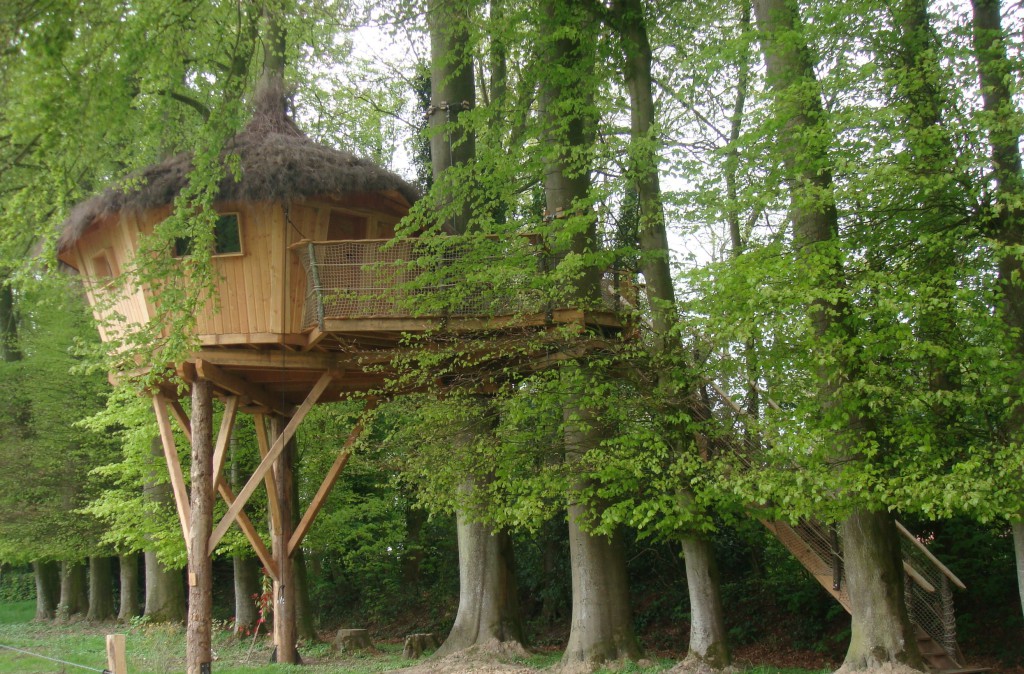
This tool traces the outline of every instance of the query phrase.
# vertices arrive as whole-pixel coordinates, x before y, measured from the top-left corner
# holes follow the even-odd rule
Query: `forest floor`
[[[17,604],[0,604],[0,674],[12,673],[25,674],[84,671],[102,671],[105,666],[105,634],[124,632],[127,636],[128,663],[131,674],[169,674],[184,671],[184,629],[179,626],[149,624],[141,620],[128,625],[92,624],[82,621],[61,624],[33,622],[34,602],[21,602]],[[553,669],[561,657],[561,651],[553,645],[543,646],[526,655],[486,652],[482,654],[457,654],[441,660],[426,658],[414,661],[402,657],[402,640],[394,638],[379,638],[373,650],[345,653],[332,649],[329,643],[305,644],[299,649],[306,665],[301,668],[286,665],[270,664],[271,646],[267,637],[237,638],[222,624],[214,630],[215,672],[234,674],[301,672],[306,674],[399,672],[405,674],[530,674]],[[825,654],[793,648],[780,639],[768,639],[736,648],[735,657],[740,674],[825,674],[832,671],[838,663]],[[683,654],[648,648],[648,659],[606,671],[652,674],[670,669]],[[993,661],[994,671],[1009,674],[1024,674],[1023,668],[1006,668]]]

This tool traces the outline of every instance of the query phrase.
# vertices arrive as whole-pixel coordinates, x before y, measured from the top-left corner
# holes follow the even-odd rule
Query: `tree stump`
[[[373,649],[373,645],[370,639],[367,629],[348,629],[344,628],[339,630],[333,642],[332,646],[337,650],[344,652]]]
[[[418,633],[411,634],[406,637],[403,653],[403,657],[410,659],[417,659],[423,654],[424,650],[432,649],[436,649],[439,644],[436,636],[432,633]]]

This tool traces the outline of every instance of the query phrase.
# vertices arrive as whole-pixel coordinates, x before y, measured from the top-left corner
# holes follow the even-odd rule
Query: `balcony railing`
[[[324,329],[325,321],[368,318],[435,317],[440,318],[502,317],[550,312],[555,308],[567,308],[568,301],[560,298],[545,274],[551,262],[524,240],[503,244],[496,239],[445,237],[312,242],[303,240],[290,248],[299,256],[307,277],[303,329],[317,327]],[[635,304],[635,294],[620,273],[608,270],[602,277],[602,299],[589,308],[613,313]]]

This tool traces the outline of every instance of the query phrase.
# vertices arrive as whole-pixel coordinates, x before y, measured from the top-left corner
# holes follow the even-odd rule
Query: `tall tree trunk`
[[[571,231],[568,249],[579,256],[599,248],[594,215],[584,205],[590,194],[589,148],[594,142],[594,120],[588,114],[595,92],[590,77],[595,63],[593,22],[578,5],[560,0],[545,0],[541,10],[540,53],[545,62],[540,81],[541,121],[549,154],[545,159],[544,189],[546,210],[554,222]],[[633,630],[626,566],[619,531],[608,537],[591,535],[582,526],[596,514],[570,494],[568,518],[573,599],[570,637],[560,665],[564,671],[592,671],[607,661],[639,658],[640,649]],[[597,413],[576,395],[567,401],[563,411],[565,455],[568,462],[577,461],[599,445],[600,437]],[[580,307],[590,307],[600,296],[600,270],[590,262],[568,290],[571,302]],[[580,481],[572,491],[582,491],[589,485]]]
[[[295,588],[296,637],[307,642],[315,642],[317,638],[313,603],[309,592],[308,573],[304,551],[299,547],[292,556],[292,581]],[[296,517],[295,526],[298,522]]]
[[[86,613],[88,609],[87,581],[86,566],[80,561],[61,561],[60,566],[60,599],[57,610],[58,619],[66,620],[75,615]]]
[[[147,549],[144,553],[145,590],[144,616],[151,622],[183,623],[185,619],[185,592],[182,574],[180,570],[166,568],[157,558],[156,553]],[[155,477],[158,472],[167,470],[158,467],[164,465],[162,444],[159,437],[154,437],[151,446],[152,473],[154,477],[142,488],[145,494],[162,508],[174,508],[174,499],[172,489],[169,483],[157,483]]]
[[[192,433],[189,548],[188,553],[188,615],[186,633],[186,674],[201,674],[202,670],[212,662],[211,640],[212,622],[212,591],[213,579],[211,553],[209,543],[213,527],[213,510],[214,498],[213,469],[212,386],[208,380],[196,379],[192,385],[191,429]]]
[[[652,55],[643,3],[639,0],[618,0],[613,21],[618,24],[625,56],[625,81],[631,104],[631,141],[629,157],[629,175],[637,193],[640,210],[639,234],[640,268],[644,275],[650,305],[652,309],[653,355],[659,374],[659,388],[664,396],[673,397],[684,380],[676,375],[675,370],[685,366],[681,343],[673,331],[679,320],[672,276],[659,173],[660,154],[655,125],[657,116],[653,94]],[[683,543],[692,611],[690,640],[687,667],[719,669],[727,667],[731,662],[715,564],[711,545],[693,535],[684,538]],[[686,428],[672,429],[676,442],[685,442]],[[691,494],[684,494],[683,501],[693,503]]]
[[[1006,35],[1001,24],[1001,0],[972,0],[974,53],[978,68],[984,109],[989,115],[988,131],[991,161],[996,185],[995,198],[990,210],[986,231],[1003,247],[998,262],[998,277],[1003,296],[1001,309],[1004,322],[1013,333],[1013,361],[1019,367],[1008,390],[1011,397],[1010,411],[1003,425],[1003,436],[1018,449],[1024,445],[1024,403],[1020,393],[1024,384],[1024,263],[1019,247],[1024,243],[1024,177],[1020,147],[1020,130],[1017,109],[1009,87],[1013,77],[1013,67],[1006,54]],[[1021,605],[1024,612],[1024,511],[1012,525],[1014,539]]]
[[[139,555],[135,553],[120,555],[119,573],[120,595],[120,601],[117,619],[120,622],[128,622],[142,613],[139,598]]]
[[[818,349],[827,339],[847,339],[844,319],[849,311],[842,300],[831,299],[829,295],[842,295],[845,282],[842,256],[838,246],[838,218],[833,199],[832,175],[822,120],[823,110],[809,50],[801,32],[795,5],[787,0],[754,0],[754,9],[767,70],[767,80],[773,92],[775,112],[781,124],[778,143],[789,184],[794,243],[811,282],[823,292],[807,309]],[[868,513],[856,506],[842,525],[844,535],[844,560],[853,613],[851,640],[842,671],[903,664],[918,670],[924,669],[903,602],[889,601],[892,596],[902,596],[903,573],[899,558],[890,553],[895,534],[893,521],[882,513]],[[818,373],[818,401],[825,413],[840,403],[837,382],[843,378],[833,370],[849,370],[848,364],[823,365]],[[849,419],[848,437],[859,437],[868,427],[869,419]],[[847,459],[858,460],[854,451],[839,449]]]
[[[58,563],[53,561],[38,561],[32,563],[35,581],[36,595],[36,620],[52,620],[55,616],[59,601],[60,585],[60,573]]]
[[[434,182],[441,187],[440,193],[447,195],[463,191],[457,187],[452,175],[444,176],[447,169],[472,161],[475,156],[475,135],[459,121],[460,115],[475,105],[475,82],[469,34],[469,7],[463,0],[427,0],[427,17],[431,46],[431,103],[428,113],[430,133],[430,151]],[[448,220],[456,233],[466,233],[472,212],[469,199],[461,199],[461,204],[444,205],[453,209]]]
[[[420,539],[423,524],[427,521],[427,513],[424,509],[407,507],[405,514],[406,535],[405,546],[406,553],[402,560],[402,572],[403,584],[410,589],[418,586],[420,582],[421,565],[424,558],[424,551],[421,544]]]
[[[233,568],[235,611],[235,620],[234,631],[237,636],[251,635],[256,628],[259,617],[255,597],[260,594],[259,572],[260,566],[257,558],[235,554],[233,558]]]
[[[593,515],[589,506],[571,502],[568,508],[570,557],[573,595],[570,635],[561,663],[563,672],[592,671],[611,661],[639,659],[640,649],[633,628],[626,563],[620,532],[608,537],[589,534],[581,524]],[[589,450],[597,446],[600,440],[600,421],[589,407],[570,405],[564,411],[566,427],[564,431],[567,461],[572,462],[580,459]],[[585,489],[587,484],[578,484],[577,489]]]
[[[158,560],[155,552],[144,551],[145,590],[145,602],[143,615],[152,623],[183,623],[186,617],[185,606],[185,588],[181,570],[167,568]]]
[[[905,611],[902,559],[899,543],[892,516],[888,513],[871,512],[859,509],[842,522],[843,560],[852,609],[851,643],[842,669],[846,671],[858,671],[882,668],[895,662],[902,663],[923,671],[914,631]]]
[[[108,556],[91,556],[89,560],[89,608],[87,619],[94,622],[100,622],[110,620],[115,617],[112,572],[113,574],[112,558]]]
[[[523,642],[523,636],[518,601],[511,539],[506,532],[493,532],[485,523],[469,521],[463,512],[457,514],[457,532],[459,551],[460,597],[458,611],[451,632],[436,654],[439,658],[456,651],[491,642],[508,643],[514,648]],[[466,489],[474,489],[477,485],[471,484]]]

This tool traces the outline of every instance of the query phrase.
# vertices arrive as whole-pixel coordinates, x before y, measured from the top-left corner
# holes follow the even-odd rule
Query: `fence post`
[[[124,634],[112,634],[106,636],[106,643],[108,670],[114,674],[127,674],[126,655],[126,638]]]

